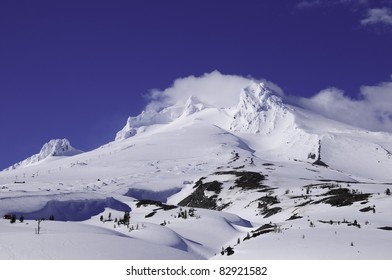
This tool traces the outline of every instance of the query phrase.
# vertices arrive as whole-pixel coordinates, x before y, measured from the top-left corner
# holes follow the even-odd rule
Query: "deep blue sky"
[[[177,78],[219,70],[222,74],[250,75],[256,78],[265,78],[281,86],[286,94],[309,97],[328,87],[335,86],[355,99],[361,85],[372,85],[389,80],[392,73],[392,27],[391,1],[337,0],[282,1],[274,0],[244,0],[132,1],[72,1],[25,1],[1,0],[0,5],[0,132],[0,170],[37,152],[44,143],[54,138],[68,138],[75,148],[90,150],[114,139],[115,133],[123,127],[129,115],[138,115],[147,103],[143,95],[153,88],[165,89]],[[385,16],[365,22],[373,9],[384,12]]]

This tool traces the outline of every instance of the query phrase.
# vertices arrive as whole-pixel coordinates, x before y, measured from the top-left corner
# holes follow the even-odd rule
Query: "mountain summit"
[[[234,121],[232,122],[231,129],[235,131],[253,133],[264,133],[264,134],[272,132],[276,126],[283,125],[283,122],[289,121],[288,118],[294,118],[289,112],[290,110],[283,103],[281,97],[276,94],[263,83],[257,83],[255,82],[242,90],[236,112],[234,115]]]
[[[180,118],[184,118],[208,108],[213,108],[226,111],[232,116],[230,129],[234,131],[253,133],[268,133],[275,129],[275,127],[282,124],[283,119],[291,118],[288,107],[284,105],[280,96],[275,92],[263,83],[254,81],[239,92],[236,109],[233,115],[232,108],[226,107],[222,107],[218,104],[208,104],[194,95],[189,96],[185,103],[180,102],[173,105],[169,105],[158,111],[148,107],[139,115],[135,117],[129,117],[126,124],[122,130],[117,133],[115,140],[123,140],[145,131],[147,127],[154,125],[167,124]],[[215,94],[220,94],[224,95],[225,93],[216,92]]]
[[[70,144],[69,140],[64,138],[65,139],[53,139],[43,145],[43,146],[38,154],[35,154],[28,158],[22,161],[17,163],[6,169],[6,170],[15,169],[21,167],[28,166],[39,163],[46,159],[53,157],[67,156],[71,156],[82,153],[82,151],[74,148]]]

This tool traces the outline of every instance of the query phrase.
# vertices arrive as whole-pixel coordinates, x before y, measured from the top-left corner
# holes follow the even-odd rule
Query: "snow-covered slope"
[[[0,222],[1,242],[0,258],[55,258],[190,259],[231,258],[252,259],[308,259],[337,258],[351,259],[392,258],[392,252],[384,245],[391,241],[389,231],[392,227],[389,217],[392,196],[386,191],[392,187],[392,143],[392,135],[366,131],[327,119],[312,112],[283,102],[282,97],[262,83],[253,82],[239,93],[236,105],[231,107],[214,106],[202,98],[191,96],[184,102],[175,102],[157,111],[150,106],[138,116],[129,118],[124,128],[117,133],[115,140],[95,150],[79,154],[67,141],[58,140],[45,145],[41,152],[18,165],[0,173],[0,214],[26,218],[10,225],[7,219]],[[43,218],[40,241],[35,245],[37,221]],[[68,246],[56,242],[64,239],[64,231],[70,232]],[[110,250],[104,240],[109,240],[113,245]],[[82,245],[84,249],[75,253],[74,249]],[[130,221],[124,218],[129,211]],[[33,249],[41,245],[38,253]],[[24,242],[18,243],[18,238],[23,238]]]
[[[234,131],[244,132],[258,134],[269,134],[276,130],[280,130],[285,128],[294,122],[294,115],[291,113],[289,108],[282,103],[282,99],[265,86],[264,84],[253,83],[249,86],[242,90],[237,108],[234,117],[231,128]]]
[[[137,133],[141,133],[145,131],[148,127],[155,125],[163,124],[167,124],[179,118],[188,116],[192,114],[200,111],[206,108],[206,105],[199,101],[196,97],[190,96],[185,104],[177,104],[164,109],[158,112],[151,108],[148,108],[139,115],[135,117],[129,117],[126,124],[123,129],[116,134],[115,140],[123,140],[136,135]]]
[[[57,157],[68,156],[72,156],[77,154],[82,153],[82,151],[74,148],[67,139],[53,139],[48,142],[44,144],[39,153],[35,154],[28,158],[9,167],[6,170],[14,169],[27,166],[36,164],[50,158]]]

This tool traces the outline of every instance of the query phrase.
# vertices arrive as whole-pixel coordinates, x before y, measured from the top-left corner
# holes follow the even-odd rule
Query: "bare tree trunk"
[[[38,220],[37,221],[37,225],[36,234],[39,234],[40,232],[40,228],[41,230],[40,224],[42,220],[40,219]]]

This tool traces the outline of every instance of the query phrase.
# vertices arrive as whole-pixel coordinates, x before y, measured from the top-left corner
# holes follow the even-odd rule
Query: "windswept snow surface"
[[[8,218],[15,213],[17,222],[11,224],[9,219],[0,219],[0,259],[9,259],[391,259],[392,223],[390,219],[392,197],[387,190],[392,188],[392,135],[385,133],[374,133],[329,120],[314,113],[282,102],[281,97],[263,84],[253,83],[239,93],[238,106],[228,107],[213,106],[194,96],[155,112],[151,106],[138,116],[129,118],[124,128],[116,135],[116,140],[93,151],[78,153],[65,141],[48,142],[39,154],[0,173],[0,214]],[[129,211],[130,221],[123,219]],[[36,235],[38,228],[40,220],[40,233]]]

